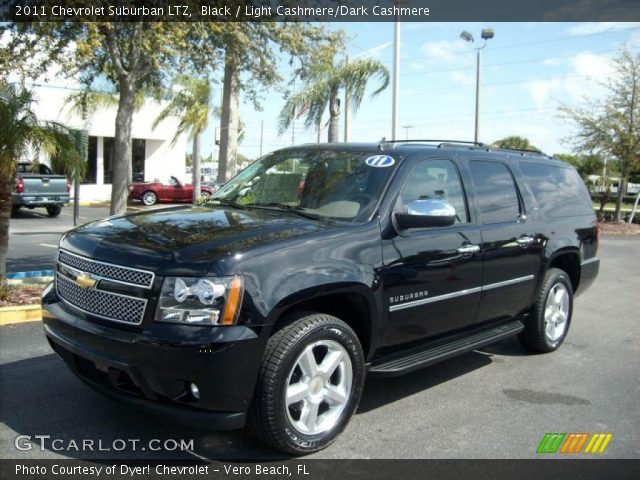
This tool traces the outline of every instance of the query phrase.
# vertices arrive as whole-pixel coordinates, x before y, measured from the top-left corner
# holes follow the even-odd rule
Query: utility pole
[[[260,141],[260,145],[259,156],[262,157],[263,153],[263,149],[264,129],[264,121],[262,118],[261,122]]]
[[[397,16],[394,25],[394,45],[393,68],[392,104],[392,125],[391,140],[397,140],[398,120],[398,100],[399,92],[400,46],[400,23]],[[396,0],[393,3],[397,5],[400,1]]]
[[[415,126],[411,125],[405,125],[407,126],[402,126],[403,129],[405,129],[405,140],[408,140],[409,138],[409,129],[413,128]]]
[[[349,141],[349,136],[350,108],[350,91],[347,85],[345,89],[344,115],[344,141],[345,143]],[[345,63],[348,67],[349,61],[349,57],[350,56],[346,55]]]

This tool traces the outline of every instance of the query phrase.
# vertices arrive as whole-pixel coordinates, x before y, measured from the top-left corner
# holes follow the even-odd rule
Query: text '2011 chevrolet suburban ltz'
[[[551,352],[560,347],[570,328],[574,295],[590,286],[598,271],[598,227],[587,191],[574,167],[541,154],[492,149],[475,143],[382,142],[378,144],[343,144],[291,147],[266,155],[231,180],[204,204],[112,217],[71,230],[61,239],[54,281],[43,294],[44,330],[52,347],[81,379],[100,391],[178,421],[214,429],[250,427],[263,440],[285,452],[301,455],[327,446],[343,430],[359,404],[365,375],[395,376],[514,335],[534,352]]]

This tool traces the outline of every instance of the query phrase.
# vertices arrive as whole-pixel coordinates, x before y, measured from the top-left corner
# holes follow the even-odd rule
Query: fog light
[[[196,400],[200,398],[200,393],[199,389],[195,383],[191,383],[190,382],[189,387],[191,394]]]

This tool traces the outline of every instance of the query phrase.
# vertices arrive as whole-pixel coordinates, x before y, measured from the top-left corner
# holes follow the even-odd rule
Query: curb
[[[22,285],[45,285],[53,281],[54,277],[52,276],[43,276],[39,277],[20,278],[14,279],[7,278],[7,284],[11,286]]]
[[[29,322],[40,321],[42,320],[42,311],[41,307],[38,303],[37,305],[28,305],[4,307],[0,308],[0,326],[14,324]]]

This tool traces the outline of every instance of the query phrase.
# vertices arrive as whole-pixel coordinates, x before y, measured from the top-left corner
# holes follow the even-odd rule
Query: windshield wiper
[[[259,203],[247,204],[246,207],[267,208],[277,209],[286,211],[294,213],[306,218],[317,220],[321,219],[323,216],[313,213],[307,212],[302,208],[298,206],[294,206],[273,202],[268,203]]]

